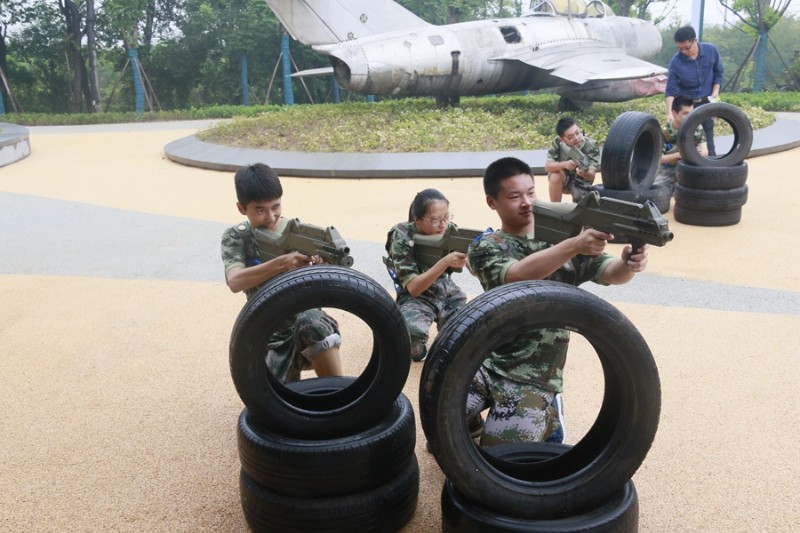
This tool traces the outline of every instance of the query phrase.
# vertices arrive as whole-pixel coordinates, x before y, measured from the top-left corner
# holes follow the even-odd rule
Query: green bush
[[[226,105],[139,114],[132,113],[64,114],[10,114],[3,117],[6,121],[29,126],[98,124],[162,121],[230,119],[198,134],[206,142],[261,149],[336,152],[403,152],[517,150],[546,148],[555,135],[554,127],[562,113],[558,112],[558,96],[551,94],[512,95],[462,98],[460,107],[438,109],[433,98],[389,99],[373,103],[355,102],[337,104],[259,105],[248,106]],[[650,113],[662,121],[664,116],[664,100],[662,94],[652,97],[619,103],[597,103],[580,112],[571,113],[587,135],[603,141],[611,124],[621,113],[632,110]],[[742,108],[756,129],[769,125],[775,119],[769,111],[800,111],[800,93],[795,92],[723,94],[722,100]],[[721,123],[717,133],[724,136],[726,124]]]

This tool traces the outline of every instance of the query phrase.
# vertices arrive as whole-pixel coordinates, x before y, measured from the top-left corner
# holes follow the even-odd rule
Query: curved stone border
[[[29,133],[27,128],[13,124],[7,123],[0,123],[0,167],[16,162],[30,155]]]
[[[171,142],[164,147],[167,158],[181,164],[213,170],[234,171],[243,166],[264,161],[282,175],[301,177],[364,178],[471,177],[482,176],[485,169],[492,161],[505,156],[514,156],[526,161],[532,168],[534,173],[543,174],[547,150],[438,153],[319,153],[284,151],[271,151],[231,147],[203,142],[193,135]],[[800,145],[800,114],[778,113],[775,122],[766,128],[754,131],[754,139],[748,158],[787,150]],[[732,142],[732,136],[724,136],[716,139],[717,150],[722,153]]]

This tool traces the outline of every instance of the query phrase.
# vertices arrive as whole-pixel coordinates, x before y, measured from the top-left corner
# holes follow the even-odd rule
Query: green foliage
[[[800,112],[800,92],[794,91],[788,91],[784,92],[766,92],[725,94],[721,95],[721,100],[739,107],[750,106],[760,108],[766,111],[775,112],[781,111]]]
[[[273,107],[254,117],[239,117],[200,133],[200,138],[213,143],[268,150],[291,150],[325,152],[400,152],[521,150],[546,148],[555,136],[554,127],[561,115],[557,110],[558,97],[553,95],[511,96],[462,99],[462,106],[439,110],[432,99],[409,99],[385,101],[377,103],[332,104],[308,106]],[[655,97],[617,104],[595,104],[585,111],[573,115],[587,135],[603,141],[614,120],[623,112],[633,110],[650,113],[659,118],[665,114],[663,97]],[[762,110],[741,104],[756,129],[772,123],[772,116]]]

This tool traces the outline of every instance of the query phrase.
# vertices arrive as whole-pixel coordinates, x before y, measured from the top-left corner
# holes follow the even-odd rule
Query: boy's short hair
[[[556,128],[556,132],[559,137],[563,137],[564,133],[573,126],[577,124],[575,120],[570,117],[562,117],[557,123]]]
[[[674,35],[674,42],[678,43],[683,42],[690,41],[694,41],[697,37],[695,30],[692,26],[684,26],[679,28],[676,31]]]
[[[501,182],[505,179],[513,177],[522,174],[526,174],[533,178],[533,174],[529,165],[522,160],[512,157],[507,157],[496,160],[486,168],[483,178],[483,184],[485,195],[496,198],[501,188]]]
[[[685,96],[675,96],[671,104],[671,110],[674,112],[680,112],[683,107],[694,107],[694,101],[692,98]]]
[[[240,168],[236,172],[234,178],[237,200],[241,205],[246,207],[250,202],[259,201],[268,201],[281,198],[283,193],[281,184],[276,172],[272,168],[265,164],[261,163],[251,165]]]

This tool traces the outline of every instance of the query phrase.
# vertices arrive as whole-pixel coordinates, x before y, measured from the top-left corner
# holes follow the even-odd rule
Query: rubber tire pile
[[[353,269],[337,266],[318,266],[290,271],[271,280],[250,298],[238,316],[231,335],[229,362],[234,385],[245,406],[238,420],[237,437],[241,466],[239,481],[241,505],[248,525],[254,532],[350,532],[359,531],[389,532],[402,530],[414,514],[419,492],[419,466],[414,452],[416,437],[414,414],[410,400],[401,392],[410,370],[410,341],[403,318],[394,300],[380,284]],[[360,376],[316,378],[281,385],[266,368],[264,361],[267,342],[274,331],[284,328],[296,313],[313,308],[335,308],[354,314],[369,326],[373,334],[372,356]]]
[[[661,404],[660,381],[653,356],[640,333],[621,312],[602,299],[574,286],[548,281],[524,281],[503,285],[481,294],[455,313],[435,338],[422,371],[419,397],[421,421],[430,449],[446,478],[442,493],[442,522],[444,532],[563,532],[636,531],[638,527],[638,498],[631,478],[648,453],[657,429]],[[521,333],[547,327],[562,327],[582,336],[594,347],[603,369],[605,390],[601,406],[592,428],[575,444],[519,443],[481,449],[472,442],[464,408],[472,379],[488,353]]]
[[[725,226],[734,225],[741,221],[742,209],[747,200],[748,190],[746,183],[748,168],[744,159],[749,153],[753,138],[752,126],[746,114],[736,106],[724,103],[710,103],[697,108],[688,115],[678,132],[678,147],[682,157],[677,166],[677,183],[675,187],[675,220],[684,224],[702,226]],[[694,132],[703,121],[717,117],[726,121],[733,131],[733,144],[725,155],[714,157],[704,157],[696,150],[693,140]]]

